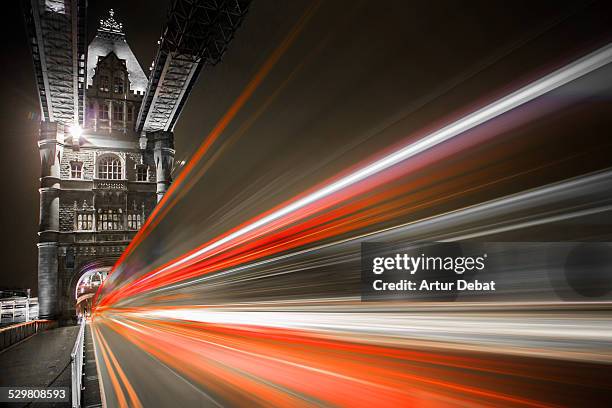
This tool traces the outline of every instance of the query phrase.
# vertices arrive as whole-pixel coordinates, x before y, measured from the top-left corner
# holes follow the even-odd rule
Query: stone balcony
[[[97,179],[93,179],[93,190],[109,190],[128,191],[128,180],[115,180]]]
[[[135,230],[118,230],[114,231],[104,230],[102,231],[75,231],[65,236],[63,242],[68,243],[94,243],[117,242],[128,242],[133,238],[137,231]]]

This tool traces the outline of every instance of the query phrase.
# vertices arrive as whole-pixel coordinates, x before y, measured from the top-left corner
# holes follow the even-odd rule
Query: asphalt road
[[[95,336],[96,358],[102,379],[103,389],[103,399],[108,407],[131,406],[158,407],[175,407],[179,406],[200,407],[216,406],[213,400],[201,389],[196,386],[160,361],[156,359],[104,325],[98,325],[97,329],[111,349],[115,359],[121,362],[119,366],[122,373],[117,373],[109,355],[106,360],[102,355],[102,348],[99,335]],[[138,398],[138,404],[129,398],[135,394]],[[121,388],[117,387],[121,383]]]
[[[430,314],[424,319],[434,323],[441,320],[451,329],[468,325],[488,339],[483,343],[473,336],[462,336],[457,332],[446,340],[418,338],[418,326],[412,334],[365,333],[356,328],[307,329],[254,324],[211,322],[171,319],[126,313],[95,317],[96,349],[107,406],[156,407],[261,406],[534,406],[609,406],[611,391],[608,379],[612,371],[610,363],[594,361],[599,357],[567,353],[569,341],[558,359],[549,349],[564,327],[559,321],[573,313],[565,311],[556,322],[543,322],[541,317],[522,312],[522,326],[534,328],[538,323],[544,331],[537,334],[539,342],[511,341],[507,333],[491,333],[492,322],[505,320],[500,313],[467,316],[464,312],[456,314],[454,328],[448,314]],[[583,325],[573,329],[597,337],[588,319],[570,319],[565,323]],[[576,350],[584,349],[583,339],[573,340]],[[343,320],[357,319],[347,312]],[[325,312],[320,312],[320,322],[326,321]],[[384,313],[378,313],[376,317],[384,323]],[[604,319],[609,324],[609,316]]]

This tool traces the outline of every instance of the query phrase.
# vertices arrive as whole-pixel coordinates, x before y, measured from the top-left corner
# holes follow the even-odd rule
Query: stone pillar
[[[173,141],[173,133],[166,131],[158,131],[147,134],[148,141],[153,147],[154,162],[156,167],[157,193],[157,201],[159,202],[167,190],[172,181],[171,173],[173,168],[175,151]]]
[[[53,122],[41,122],[38,145],[41,159],[40,216],[39,228],[38,259],[38,270],[39,314],[40,318],[53,319],[57,317],[58,311],[59,282],[58,269],[59,204],[60,182],[60,163],[63,151],[64,126]]]
[[[39,310],[39,318],[44,319],[54,319],[58,317],[59,297],[58,257],[58,246],[57,242],[38,242],[38,288]]]

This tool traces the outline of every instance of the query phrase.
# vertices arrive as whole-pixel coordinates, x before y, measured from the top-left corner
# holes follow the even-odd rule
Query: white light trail
[[[499,351],[502,344],[505,352],[542,354],[543,344],[556,357],[563,355],[567,358],[576,358],[587,361],[612,362],[612,352],[604,346],[612,340],[612,320],[608,317],[585,320],[580,313],[573,311],[558,312],[565,303],[548,303],[545,311],[536,313],[518,308],[509,313],[510,306],[506,305],[503,311],[487,313],[478,312],[481,304],[459,313],[451,311],[435,311],[419,312],[417,306],[412,312],[392,310],[384,312],[351,308],[349,312],[342,310],[343,306],[328,306],[322,313],[305,306],[292,306],[290,310],[283,307],[276,309],[272,307],[202,308],[175,308],[128,312],[121,319],[165,319],[252,328],[257,327],[323,333],[332,336],[353,336],[359,340],[382,341],[423,341],[446,342]],[[575,345],[582,342],[593,344],[589,351],[574,355]],[[503,302],[494,305],[503,306]]]
[[[170,264],[144,279],[145,281],[170,269],[186,263],[220,246],[278,219],[385,170],[403,161],[476,127],[585,75],[612,62],[612,43],[611,43],[564,67],[559,69],[544,77],[444,127],[427,135],[418,141],[410,144],[367,166],[352,173],[258,220],[253,222],[189,255]]]

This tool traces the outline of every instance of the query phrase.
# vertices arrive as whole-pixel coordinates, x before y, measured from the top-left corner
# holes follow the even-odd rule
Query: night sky
[[[427,1],[423,2],[389,1],[337,1],[324,3],[296,42],[230,128],[229,135],[300,65],[299,73],[277,101],[269,109],[198,188],[210,201],[202,200],[202,217],[209,217],[247,188],[264,184],[272,174],[311,171],[322,158],[321,152],[347,153],[312,179],[295,183],[295,193],[315,181],[361,159],[374,150],[396,143],[406,131],[425,127],[511,86],[611,40],[612,10],[608,2],[565,1],[459,2]],[[3,186],[0,213],[3,236],[0,288],[36,288],[39,156],[36,142],[39,111],[32,64],[19,3],[13,0],[4,7],[2,51],[2,173]],[[268,0],[256,0],[221,64],[204,69],[175,130],[177,160],[187,159],[310,3],[306,0],[283,2]],[[124,24],[127,40],[146,73],[156,51],[156,43],[164,23],[168,1],[157,0],[103,1],[89,0],[88,27],[90,39],[109,8],[115,8],[115,18]],[[416,112],[394,132],[366,142],[355,143],[370,129],[406,115],[406,111]],[[182,220],[168,217],[177,226]],[[270,203],[287,198],[281,194]],[[254,213],[266,208],[252,208]]]

